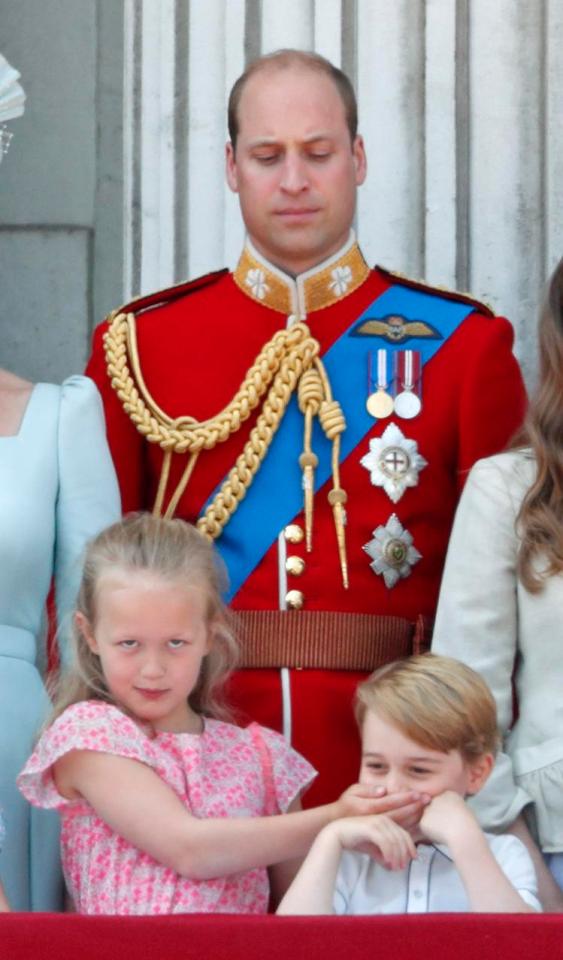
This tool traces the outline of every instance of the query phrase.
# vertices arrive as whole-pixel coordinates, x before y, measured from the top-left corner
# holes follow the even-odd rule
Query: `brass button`
[[[304,532],[302,528],[297,524],[291,524],[286,526],[284,530],[284,536],[287,542],[294,544],[302,542],[304,538]]]
[[[304,596],[302,592],[298,590],[290,590],[286,595],[285,599],[288,608],[293,609],[302,609],[304,602]]]
[[[286,572],[294,576],[300,576],[304,571],[306,565],[304,559],[298,556],[289,556],[286,560],[285,566]]]

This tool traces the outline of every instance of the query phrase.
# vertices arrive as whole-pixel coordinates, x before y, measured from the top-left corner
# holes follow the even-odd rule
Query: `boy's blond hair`
[[[356,694],[355,715],[361,730],[366,711],[372,711],[394,725],[407,737],[427,748],[444,752],[458,749],[466,761],[471,761],[487,753],[495,754],[498,747],[499,739],[495,701],[485,681],[470,667],[453,658],[432,654],[423,654],[390,663],[378,669],[358,687]]]

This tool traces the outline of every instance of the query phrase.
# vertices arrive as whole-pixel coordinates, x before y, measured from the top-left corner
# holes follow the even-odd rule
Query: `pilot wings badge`
[[[352,336],[362,336],[378,338],[382,339],[389,343],[402,344],[412,339],[443,339],[442,334],[434,327],[425,321],[419,320],[411,320],[399,314],[389,314],[383,317],[369,317],[355,327],[352,332]]]

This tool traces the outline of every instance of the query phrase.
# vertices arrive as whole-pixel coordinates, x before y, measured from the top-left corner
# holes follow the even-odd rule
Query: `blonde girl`
[[[299,798],[315,772],[279,735],[255,724],[243,729],[221,719],[221,688],[238,655],[229,617],[221,601],[223,578],[211,545],[193,528],[181,521],[138,515],[111,526],[94,540],[87,551],[75,618],[76,666],[63,681],[52,720],[19,778],[20,790],[34,804],[59,810],[62,822],[62,859],[69,892],[79,912],[109,914],[195,912],[266,912],[269,898],[267,867],[271,867],[274,896],[284,889],[295,868],[291,861],[303,855],[320,828],[336,817],[393,808],[399,820],[420,816],[420,798],[413,791],[375,800],[376,791],[353,787],[335,803],[301,812]]]

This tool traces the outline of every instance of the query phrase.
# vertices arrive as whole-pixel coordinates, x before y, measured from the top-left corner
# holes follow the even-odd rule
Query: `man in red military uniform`
[[[246,715],[282,730],[322,773],[307,801],[330,798],[357,777],[358,747],[350,705],[357,679],[379,662],[409,653],[434,613],[450,527],[464,476],[475,460],[501,449],[520,423],[526,402],[521,376],[511,352],[513,336],[509,323],[464,296],[444,293],[367,266],[351,231],[357,188],[366,176],[365,146],[356,132],[355,96],[346,77],[321,58],[292,51],[256,60],[234,86],[230,101],[227,179],[239,198],[248,238],[234,274],[222,271],[125,306],[97,331],[88,371],[101,390],[125,510],[151,508],[191,520],[215,540],[230,572],[232,607],[241,613],[245,667],[232,680],[231,695]]]

